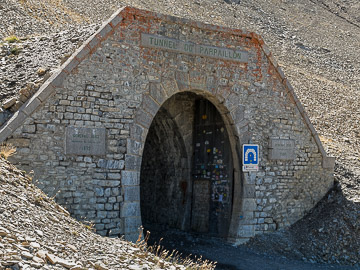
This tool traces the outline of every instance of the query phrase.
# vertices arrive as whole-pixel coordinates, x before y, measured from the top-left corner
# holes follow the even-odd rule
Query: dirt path
[[[175,230],[157,231],[152,230],[149,243],[159,242],[159,238],[163,238],[160,244],[169,250],[175,249],[184,255],[185,257],[191,254],[198,257],[201,256],[205,259],[218,262],[216,269],[237,270],[281,270],[285,269],[298,270],[317,270],[334,269],[341,270],[360,269],[358,267],[335,265],[311,263],[263,253],[259,251],[253,250],[245,246],[234,247],[234,246],[218,239],[208,238]]]

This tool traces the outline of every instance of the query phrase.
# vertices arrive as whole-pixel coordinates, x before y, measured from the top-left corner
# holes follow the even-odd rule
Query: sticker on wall
[[[254,144],[244,144],[243,147],[243,154],[242,158],[243,162],[243,171],[245,172],[254,171],[258,171],[259,169],[259,146]]]

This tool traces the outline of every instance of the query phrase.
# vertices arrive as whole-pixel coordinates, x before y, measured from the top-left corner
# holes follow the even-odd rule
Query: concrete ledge
[[[27,116],[31,116],[31,115],[38,107],[41,103],[41,102],[35,95],[25,103],[20,109],[20,111],[23,111]]]
[[[335,157],[323,157],[322,166],[322,167],[326,169],[330,169],[333,170],[335,166],[335,161],[336,161]]]
[[[76,58],[75,55],[72,56],[66,61],[64,65],[65,65],[64,69],[63,69],[66,73],[70,74],[79,64],[80,63],[77,58]]]
[[[51,95],[55,92],[55,88],[51,85],[49,80],[42,85],[38,91],[34,96],[35,96],[42,102],[43,102]]]
[[[126,7],[123,7],[119,9],[109,18],[109,20],[105,23],[108,24],[113,28],[115,28],[122,22],[123,18],[120,14],[125,8]]]
[[[84,45],[81,46],[75,53],[75,55],[79,62],[83,61],[90,53],[90,49],[85,42]]]
[[[51,85],[56,88],[61,88],[65,79],[68,75],[63,69],[61,69],[56,72],[49,78]]]
[[[97,32],[96,37],[101,41],[103,41],[105,39],[112,33],[113,29],[110,24],[106,23],[108,24],[103,25],[103,27]]]
[[[0,143],[6,140],[11,135],[13,131],[5,126],[1,129],[0,130]]]
[[[0,142],[1,142],[5,141],[7,137],[8,137],[25,121],[28,116],[23,112],[21,111],[17,111],[5,124],[0,131]]]

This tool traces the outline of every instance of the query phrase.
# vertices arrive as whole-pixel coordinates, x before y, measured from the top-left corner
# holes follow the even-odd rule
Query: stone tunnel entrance
[[[229,230],[232,209],[233,189],[233,163],[229,137],[223,119],[214,105],[206,99],[193,93],[187,92],[175,95],[164,103],[153,120],[145,143],[142,161],[140,186],[142,223],[147,231],[171,228],[207,234],[211,236],[226,238]]]

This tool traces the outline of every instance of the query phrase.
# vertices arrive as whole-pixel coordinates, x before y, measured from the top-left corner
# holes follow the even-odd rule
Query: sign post
[[[244,172],[257,171],[259,170],[259,146],[254,144],[243,144],[243,154],[242,158],[243,162],[243,170]]]

